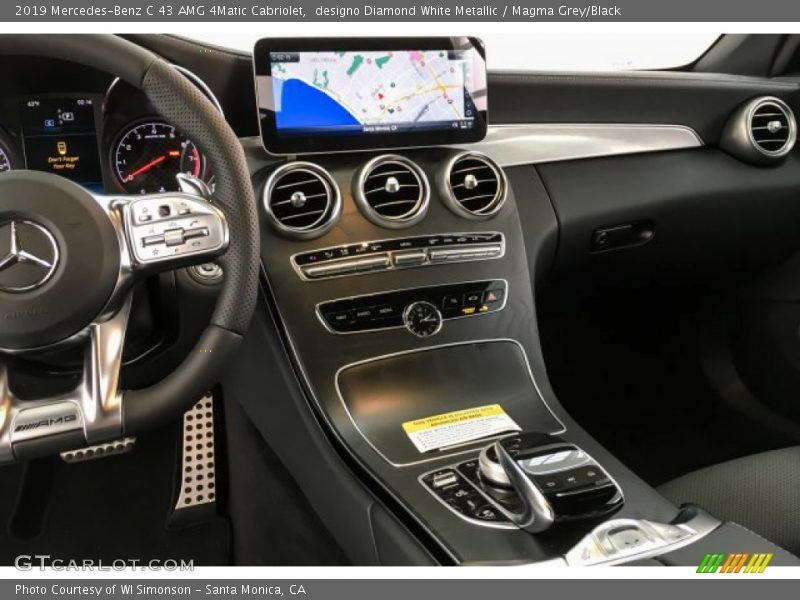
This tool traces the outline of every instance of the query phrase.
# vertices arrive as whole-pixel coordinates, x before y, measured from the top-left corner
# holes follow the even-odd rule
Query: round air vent
[[[449,208],[458,215],[473,219],[487,219],[498,213],[505,202],[507,187],[505,176],[502,170],[493,160],[482,154],[474,152],[467,152],[456,155],[448,162],[441,178],[441,191]]]
[[[758,97],[739,107],[727,124],[722,137],[721,145],[724,149],[740,159],[759,164],[764,164],[777,161],[786,156],[794,147],[797,135],[797,125],[793,111],[785,102],[775,97]]]
[[[412,225],[420,221],[428,210],[430,191],[426,175],[415,163],[404,157],[395,155],[382,155],[368,162],[359,171],[354,180],[353,195],[361,211],[369,220],[378,225],[390,228],[400,228]]]
[[[282,233],[298,239],[307,239],[320,236],[329,230],[337,221],[341,212],[341,197],[338,187],[328,172],[316,164],[304,162],[290,162],[276,169],[268,178],[263,193],[263,200],[266,211],[275,227]]]
[[[772,156],[782,156],[789,152],[795,143],[796,127],[794,115],[787,105],[781,101],[769,100],[762,100],[755,105],[751,113],[749,130],[751,134],[752,141],[764,154]]]

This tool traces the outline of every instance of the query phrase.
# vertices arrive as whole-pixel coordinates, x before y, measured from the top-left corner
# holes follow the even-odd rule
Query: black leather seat
[[[661,486],[659,490],[663,495],[678,505],[689,502],[697,504],[721,520],[736,522],[796,555],[800,555],[800,446],[745,457],[698,470],[678,478]]]

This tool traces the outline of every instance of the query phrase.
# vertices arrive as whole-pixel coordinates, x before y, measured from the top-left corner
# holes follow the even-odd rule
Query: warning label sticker
[[[430,451],[463,444],[483,438],[509,432],[520,431],[521,427],[508,416],[500,405],[494,404],[437,415],[403,423],[402,427],[419,452],[424,453]]]

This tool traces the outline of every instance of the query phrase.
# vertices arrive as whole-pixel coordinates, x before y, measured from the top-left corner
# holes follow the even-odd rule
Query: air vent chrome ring
[[[269,176],[265,184],[262,195],[263,204],[272,225],[281,233],[292,238],[305,240],[318,237],[329,231],[336,223],[341,215],[342,207],[341,194],[337,184],[328,171],[314,163],[297,161],[287,163],[274,170]],[[300,176],[298,180],[284,183],[285,178],[296,175]],[[309,210],[303,211],[307,206]]]
[[[737,108],[727,122],[722,134],[720,144],[721,148],[736,157],[747,162],[761,165],[775,163],[786,157],[793,149],[797,140],[797,123],[793,110],[785,101],[773,96],[761,96],[750,100]]]
[[[353,180],[353,196],[357,205],[364,216],[374,224],[391,229],[398,229],[411,226],[421,221],[427,213],[430,200],[430,186],[425,172],[414,162],[404,156],[387,154],[372,159],[360,168]],[[417,189],[408,197],[403,195],[413,188]]]
[[[774,158],[779,158],[784,156],[792,150],[796,142],[797,134],[796,120],[790,107],[781,99],[774,97],[764,97],[753,102],[747,113],[748,134],[751,144],[760,152],[767,156]],[[770,134],[775,134],[788,127],[785,138],[778,141],[781,145],[773,150],[768,147],[768,143],[756,135],[756,127],[763,128]],[[754,120],[758,119],[773,119],[762,125],[757,125]],[[765,113],[761,111],[772,109],[778,113]],[[781,120],[785,120],[785,124]]]
[[[491,218],[501,210],[506,201],[508,186],[504,171],[497,163],[483,153],[472,151],[457,153],[447,161],[439,178],[440,192],[447,205],[455,214],[469,219],[482,220]],[[467,195],[460,195],[463,190]],[[460,162],[464,166],[459,169]]]

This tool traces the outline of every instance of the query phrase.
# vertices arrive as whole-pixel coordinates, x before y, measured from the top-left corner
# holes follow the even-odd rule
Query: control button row
[[[490,502],[480,493],[455,469],[447,468],[427,475],[422,478],[423,482],[433,494],[437,496],[442,502],[452,510],[466,517],[480,521],[489,522],[507,522],[507,520],[497,507]]]
[[[475,310],[483,308],[483,312],[502,303],[505,297],[505,291],[502,287],[484,291],[478,290],[469,292],[462,294],[449,294],[443,297],[442,308],[446,310],[451,309],[473,309],[462,314],[473,314]]]
[[[328,313],[326,317],[330,324],[335,327],[338,326],[366,325],[373,324],[380,327],[383,321],[390,320],[396,320],[400,318],[402,311],[400,307],[390,304],[373,306],[367,306],[354,309],[337,311]]]
[[[489,244],[503,245],[503,234],[496,232],[476,232],[474,233],[418,236],[414,237],[365,242],[306,252],[296,255],[293,260],[298,267],[306,266],[332,260],[351,258],[379,253],[394,252],[401,253],[405,251],[415,250],[422,251],[438,248],[456,246],[469,246]]]
[[[371,253],[367,256],[360,256],[357,250],[352,258],[345,257],[335,250],[322,251],[309,255],[299,255],[295,260],[296,265],[301,258],[309,263],[298,265],[305,278],[316,279],[383,270],[393,268],[406,268],[453,262],[496,258],[502,256],[503,248],[501,243],[484,243],[467,246],[437,249],[420,248],[402,249],[390,252]],[[308,258],[313,256],[314,260]]]
[[[161,198],[139,201],[134,205],[132,217],[135,224],[145,224],[167,219],[177,216],[184,216],[192,214],[192,210],[190,202],[181,199]]]
[[[611,482],[602,469],[595,465],[592,465],[546,475],[538,475],[534,477],[542,492],[557,494],[570,493],[588,487],[597,487],[607,485]]]

